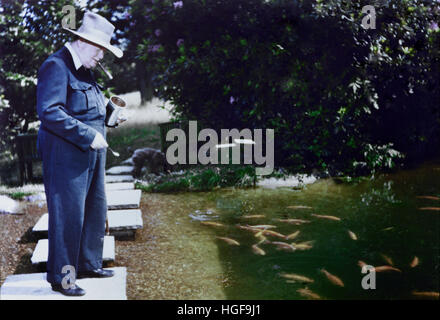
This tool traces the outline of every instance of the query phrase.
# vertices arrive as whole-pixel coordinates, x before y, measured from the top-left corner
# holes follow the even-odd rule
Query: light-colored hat
[[[82,38],[94,43],[107,49],[113,53],[116,57],[121,58],[123,55],[123,51],[120,49],[110,44],[110,41],[115,28],[108,20],[101,16],[90,11],[86,11],[83,18],[83,23],[77,31],[64,27],[62,28]]]

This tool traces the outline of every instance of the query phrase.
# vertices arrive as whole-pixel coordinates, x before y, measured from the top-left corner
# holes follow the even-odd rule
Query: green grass
[[[157,149],[161,149],[160,140],[160,135],[159,126],[156,124],[140,124],[130,125],[126,123],[115,129],[109,129],[107,132],[107,142],[112,149],[120,153],[120,157],[114,157],[109,151],[107,154],[107,168],[119,164],[126,159],[131,157],[133,153],[136,149],[148,147]]]
[[[17,200],[21,200],[26,196],[32,195],[34,193],[24,192],[14,192],[9,195],[12,199]]]
[[[210,191],[218,188],[235,186],[234,187],[248,188],[255,185],[257,178],[255,175],[255,168],[251,166],[207,166],[209,167],[188,168],[181,173],[177,172],[166,175],[157,176],[148,174],[143,177],[148,181],[148,186],[141,183],[136,183],[136,188],[148,192],[169,193],[187,191]]]

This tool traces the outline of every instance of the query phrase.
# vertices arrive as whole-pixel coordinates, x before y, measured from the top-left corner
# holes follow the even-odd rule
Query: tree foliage
[[[174,103],[177,117],[202,121],[207,126],[215,128],[274,128],[276,133],[276,161],[278,165],[287,165],[308,170],[312,168],[361,172],[391,166],[405,154],[409,160],[424,158],[439,142],[438,85],[439,33],[435,22],[439,20],[439,2],[411,0],[403,1],[382,1],[376,8],[376,29],[365,30],[361,24],[363,17],[362,9],[369,1],[334,1],[189,0],[152,2],[145,8],[145,22],[149,35],[139,47],[143,53],[143,59],[156,67],[155,87],[157,95]],[[387,158],[380,166],[371,159]]]
[[[122,61],[105,60],[117,81],[101,80],[117,92],[122,92],[148,86],[149,77],[153,75],[155,95],[174,104],[177,119],[197,120],[208,128],[275,128],[275,164],[308,171],[313,169],[361,173],[393,166],[405,156],[407,162],[424,159],[438,150],[440,132],[439,97],[439,1],[409,0],[397,1],[385,0],[373,2],[376,13],[376,29],[364,29],[362,8],[372,1],[314,0],[192,0],[176,1],[141,0],[97,1],[87,2],[87,9],[94,10],[116,25],[115,44],[125,49]],[[61,30],[62,7],[71,1],[22,0],[0,2],[0,109],[2,151],[17,133],[28,131],[30,122],[36,120],[35,103],[35,87],[38,68],[51,53],[60,48],[69,37]],[[83,12],[77,7],[78,27]]]
[[[63,45],[66,40],[66,34],[60,31],[61,20],[63,16],[62,7],[67,4],[71,5],[71,1],[20,0],[22,1],[1,1],[0,22],[0,105],[1,141],[0,150],[3,155],[7,154],[11,156],[13,140],[17,134],[28,132],[30,124],[38,120],[36,112],[36,89],[38,68],[49,55]]]

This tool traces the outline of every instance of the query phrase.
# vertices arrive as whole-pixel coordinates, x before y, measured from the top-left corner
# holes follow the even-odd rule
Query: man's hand
[[[129,119],[123,114],[125,113],[121,112],[118,115],[118,117],[114,126],[113,127],[113,128],[117,128],[119,125]]]
[[[118,115],[117,121],[116,122],[118,125],[124,122],[128,119],[124,112],[125,111],[121,111]]]
[[[91,149],[92,148],[96,150],[96,149],[107,148],[108,146],[107,142],[106,141],[102,135],[101,135],[98,131],[91,145]]]
[[[118,117],[117,121],[116,122],[118,125],[126,121],[128,119],[123,117]]]

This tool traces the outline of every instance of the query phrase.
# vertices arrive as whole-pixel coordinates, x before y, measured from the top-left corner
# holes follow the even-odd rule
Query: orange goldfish
[[[263,235],[269,235],[277,237],[284,239],[285,239],[285,235],[279,233],[271,230],[263,230]]]
[[[310,223],[310,221],[309,220],[297,219],[276,219],[277,221],[286,223],[298,225],[304,223]]]
[[[428,292],[412,291],[412,295],[416,297],[432,299],[434,299],[438,300],[440,295],[439,296],[439,292]]]
[[[270,242],[273,244],[277,245],[278,248],[289,251],[295,251],[296,249],[295,247],[290,244],[283,242],[279,242],[275,241],[277,242]]]
[[[321,298],[319,295],[313,292],[307,288],[303,288],[305,289],[298,289],[297,291],[300,295],[304,297],[313,299],[318,300],[322,299]]]
[[[296,274],[290,273],[281,273],[278,275],[286,279],[298,282],[309,283],[313,283],[314,281],[314,280],[304,276]]]
[[[313,216],[320,218],[332,220],[337,221],[341,221],[341,219],[337,217],[328,215],[324,215],[310,214]]]
[[[254,253],[258,255],[262,255],[264,256],[266,254],[264,250],[257,246],[259,245],[255,244],[253,246],[252,244],[252,249]]]
[[[237,241],[233,239],[225,237],[218,237],[217,235],[216,239],[217,238],[224,241],[229,244],[232,245],[237,245],[237,246],[241,244]]]
[[[296,209],[294,210],[299,209],[311,209],[313,208],[309,206],[297,205],[295,206],[289,206],[286,208],[292,209]]]
[[[285,239],[287,240],[291,240],[295,239],[299,234],[300,232],[299,230],[291,234],[287,235]]]
[[[394,267],[387,265],[385,265],[383,266],[374,267],[375,272],[382,272],[393,271],[400,272],[402,271]]]
[[[423,210],[436,211],[440,211],[440,207],[421,207],[423,208],[419,208],[419,210]]]
[[[301,250],[307,250],[313,248],[312,243],[314,242],[310,241],[306,241],[308,242],[296,243],[292,243],[292,244],[296,249]]]
[[[341,279],[325,270],[326,269],[321,269],[321,272],[325,274],[329,281],[338,286],[343,287],[344,287],[344,284]]]
[[[431,200],[435,200],[440,201],[440,198],[435,196],[417,196],[417,198],[427,199]]]
[[[416,267],[419,263],[419,259],[416,255],[410,264],[411,269],[412,268]]]
[[[349,230],[348,229],[348,233],[351,239],[353,240],[357,240],[358,239],[355,233]]]
[[[244,230],[250,231],[256,233],[260,232],[262,230],[254,228],[253,228],[247,225],[237,225],[237,228]]]
[[[220,227],[224,227],[224,224],[218,222],[206,221],[202,221],[201,224],[204,225],[211,226]]]
[[[248,219],[254,219],[265,218],[265,215],[244,215],[242,216],[241,217],[241,218]]]
[[[386,255],[385,254],[381,254],[382,257],[385,261],[386,262],[390,265],[392,266],[394,265],[392,259]]]
[[[270,229],[277,228],[276,226],[272,225],[251,225],[248,227],[256,229]]]

